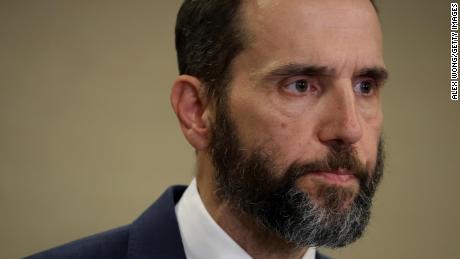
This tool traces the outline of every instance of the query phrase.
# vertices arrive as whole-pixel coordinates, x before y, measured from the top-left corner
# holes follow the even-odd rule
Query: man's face
[[[242,8],[242,24],[249,41],[244,51],[235,58],[232,68],[232,80],[224,102],[217,105],[211,152],[216,170],[216,180],[220,196],[254,217],[266,227],[273,230],[286,240],[300,246],[311,245],[344,246],[360,236],[369,216],[370,202],[381,174],[383,162],[381,140],[382,115],[379,88],[385,76],[379,22],[372,4],[367,0],[337,1],[275,0],[245,1]]]

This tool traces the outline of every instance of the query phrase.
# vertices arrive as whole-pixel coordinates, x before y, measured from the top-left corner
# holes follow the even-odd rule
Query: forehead
[[[343,73],[351,73],[356,70],[366,67],[384,66],[382,53],[380,24],[374,8],[369,0],[323,0],[319,1],[311,0],[246,0],[242,8],[242,26],[248,37],[246,57],[252,60],[257,60],[257,64],[252,64],[254,70],[262,69],[262,66],[275,66],[284,63],[309,63],[319,66],[324,66]]]

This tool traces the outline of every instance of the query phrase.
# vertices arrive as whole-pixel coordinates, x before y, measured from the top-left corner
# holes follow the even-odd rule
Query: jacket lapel
[[[167,189],[155,203],[150,207],[137,219],[133,223],[130,230],[128,245],[128,259],[161,258],[182,259],[186,258],[179,229],[175,212],[175,205],[179,200],[187,186],[174,186]]]

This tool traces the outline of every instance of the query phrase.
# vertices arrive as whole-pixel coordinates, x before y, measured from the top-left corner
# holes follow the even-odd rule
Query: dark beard
[[[292,164],[281,173],[275,170],[276,166],[275,161],[276,154],[269,155],[264,152],[263,147],[256,147],[253,152],[242,150],[235,126],[227,109],[225,99],[221,99],[217,104],[216,115],[211,143],[211,154],[215,170],[215,178],[218,197],[223,201],[228,201],[232,207],[251,216],[254,221],[264,228],[274,233],[280,238],[288,243],[298,247],[323,246],[334,248],[343,247],[357,240],[362,234],[369,221],[373,196],[383,173],[384,155],[382,137],[379,141],[376,166],[372,172],[368,172],[351,148],[337,147],[331,148],[329,155],[323,160],[305,164]],[[359,193],[355,194],[352,190],[322,183],[316,182],[317,202],[305,192],[296,187],[295,183],[298,178],[311,172],[336,170],[340,168],[352,171],[359,181]],[[354,197],[350,205],[344,208],[344,202]]]

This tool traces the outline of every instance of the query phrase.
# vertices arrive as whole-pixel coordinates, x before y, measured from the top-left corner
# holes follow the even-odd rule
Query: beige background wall
[[[0,258],[16,258],[84,236],[131,222],[169,185],[189,182],[193,175],[194,154],[181,134],[169,104],[169,89],[177,72],[173,40],[173,27],[180,0],[146,1],[118,1],[66,0],[8,1],[0,0]],[[385,36],[386,61],[392,77],[385,89],[385,127],[389,158],[384,182],[376,198],[374,215],[365,237],[350,247],[327,253],[343,259],[354,258],[460,258],[457,250],[460,213],[458,198],[459,173],[460,102],[452,103],[449,96],[449,1],[408,1],[386,0],[379,3]]]

